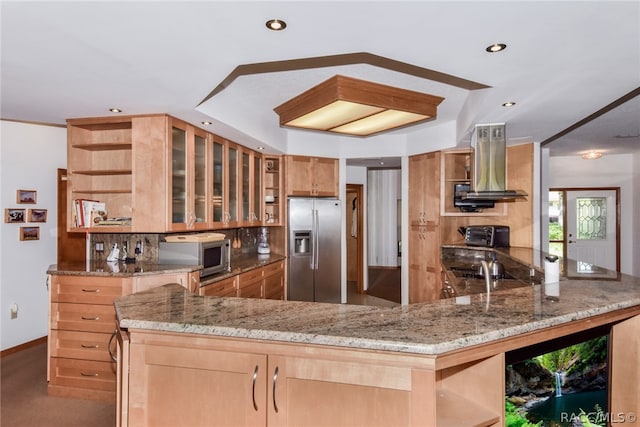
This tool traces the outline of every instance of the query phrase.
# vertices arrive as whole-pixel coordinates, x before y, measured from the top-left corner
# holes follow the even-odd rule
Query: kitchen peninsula
[[[639,413],[640,278],[617,274],[614,280],[563,277],[551,298],[546,285],[533,285],[393,308],[197,296],[176,285],[168,285],[116,299],[115,305],[119,324],[118,375],[119,422],[123,425],[200,425],[211,422],[239,425],[422,425],[431,426],[504,425],[504,386],[505,354],[600,327],[610,333],[610,412]],[[513,249],[513,253],[524,258],[543,259],[536,251]]]

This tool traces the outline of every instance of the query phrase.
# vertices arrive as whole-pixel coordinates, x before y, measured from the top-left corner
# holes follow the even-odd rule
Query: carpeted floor
[[[401,302],[401,268],[383,268],[369,267],[368,272],[369,288],[368,286],[367,294],[399,303]]]
[[[1,388],[0,425],[4,427],[111,427],[115,426],[115,402],[107,403],[88,400],[55,397],[47,395],[46,366],[46,342],[17,352],[1,358]]]

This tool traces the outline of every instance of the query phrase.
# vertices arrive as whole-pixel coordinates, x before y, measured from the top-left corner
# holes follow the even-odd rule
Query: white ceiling
[[[110,115],[109,107],[123,108],[125,114],[168,113],[202,127],[201,121],[213,121],[208,130],[249,146],[265,145],[273,150],[281,148],[290,131],[279,127],[274,107],[337,73],[446,97],[439,108],[437,120],[399,130],[392,134],[415,134],[454,120],[458,125],[457,144],[469,136],[464,133],[475,123],[506,122],[510,141],[545,141],[640,86],[640,1],[630,1],[496,1],[305,1],[83,2],[1,1],[1,117],[5,119],[64,124],[66,118]],[[239,65],[365,52],[491,86],[474,92],[370,65],[362,64],[241,76],[202,105],[198,104]],[[572,155],[593,148],[610,153],[629,153],[640,150],[640,96],[548,145],[553,155]],[[267,31],[265,22],[272,18],[284,19],[289,26],[282,32]],[[493,43],[507,43],[506,51],[489,54],[484,48]],[[505,101],[516,101],[514,108],[501,107]],[[376,152],[365,156],[376,159]]]

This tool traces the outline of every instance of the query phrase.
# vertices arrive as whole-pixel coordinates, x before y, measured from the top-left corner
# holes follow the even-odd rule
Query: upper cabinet
[[[265,224],[270,225],[281,225],[283,210],[281,203],[283,202],[281,197],[283,174],[283,162],[281,157],[277,156],[264,156],[264,194],[263,198],[264,202],[264,215],[263,219]]]
[[[442,151],[441,162],[441,181],[440,214],[443,216],[501,216],[506,215],[507,204],[502,202],[496,203],[494,207],[488,207],[482,208],[477,212],[465,212],[454,206],[454,197],[456,184],[472,184],[472,153],[470,148],[454,149]]]
[[[285,156],[286,168],[286,194],[293,196],[305,196],[334,197],[338,197],[339,165],[338,160],[331,158],[300,156]]]
[[[148,115],[76,119],[68,119],[68,198],[70,206],[67,222],[70,231],[111,232],[173,232],[261,225],[269,220],[264,216],[263,187],[263,163],[262,155],[167,115]],[[89,212],[86,216],[74,207],[77,200],[94,201],[103,204],[107,222],[100,216],[94,221]],[[84,204],[90,209],[90,202]]]

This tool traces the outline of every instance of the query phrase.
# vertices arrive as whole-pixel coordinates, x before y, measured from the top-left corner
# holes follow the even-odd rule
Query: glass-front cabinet
[[[241,220],[243,226],[259,225],[261,220],[260,210],[261,202],[261,158],[260,154],[244,148],[241,152],[241,163],[242,167],[241,176]]]
[[[212,156],[212,166],[211,170],[212,176],[212,192],[211,203],[212,219],[214,227],[221,227],[225,218],[224,200],[227,195],[224,175],[225,169],[224,165],[226,164],[225,155],[226,149],[224,140],[223,140],[214,135],[212,146],[213,155]]]
[[[239,170],[238,147],[234,144],[227,142],[227,154],[226,158],[227,174],[226,172],[227,181],[228,198],[225,200],[226,204],[226,210],[223,217],[224,226],[229,227],[234,227],[238,226],[239,217],[238,213],[239,209],[238,205],[239,201]]]
[[[187,133],[186,126],[181,123],[172,123],[171,128],[171,169],[171,187],[170,202],[171,212],[171,229],[181,229],[186,226],[187,220],[187,169],[188,165],[187,150]]]
[[[170,199],[170,231],[176,231],[205,229],[209,227],[210,221],[207,209],[208,178],[207,159],[209,137],[206,132],[173,118],[171,122],[170,157],[171,164],[170,187],[171,192]]]

